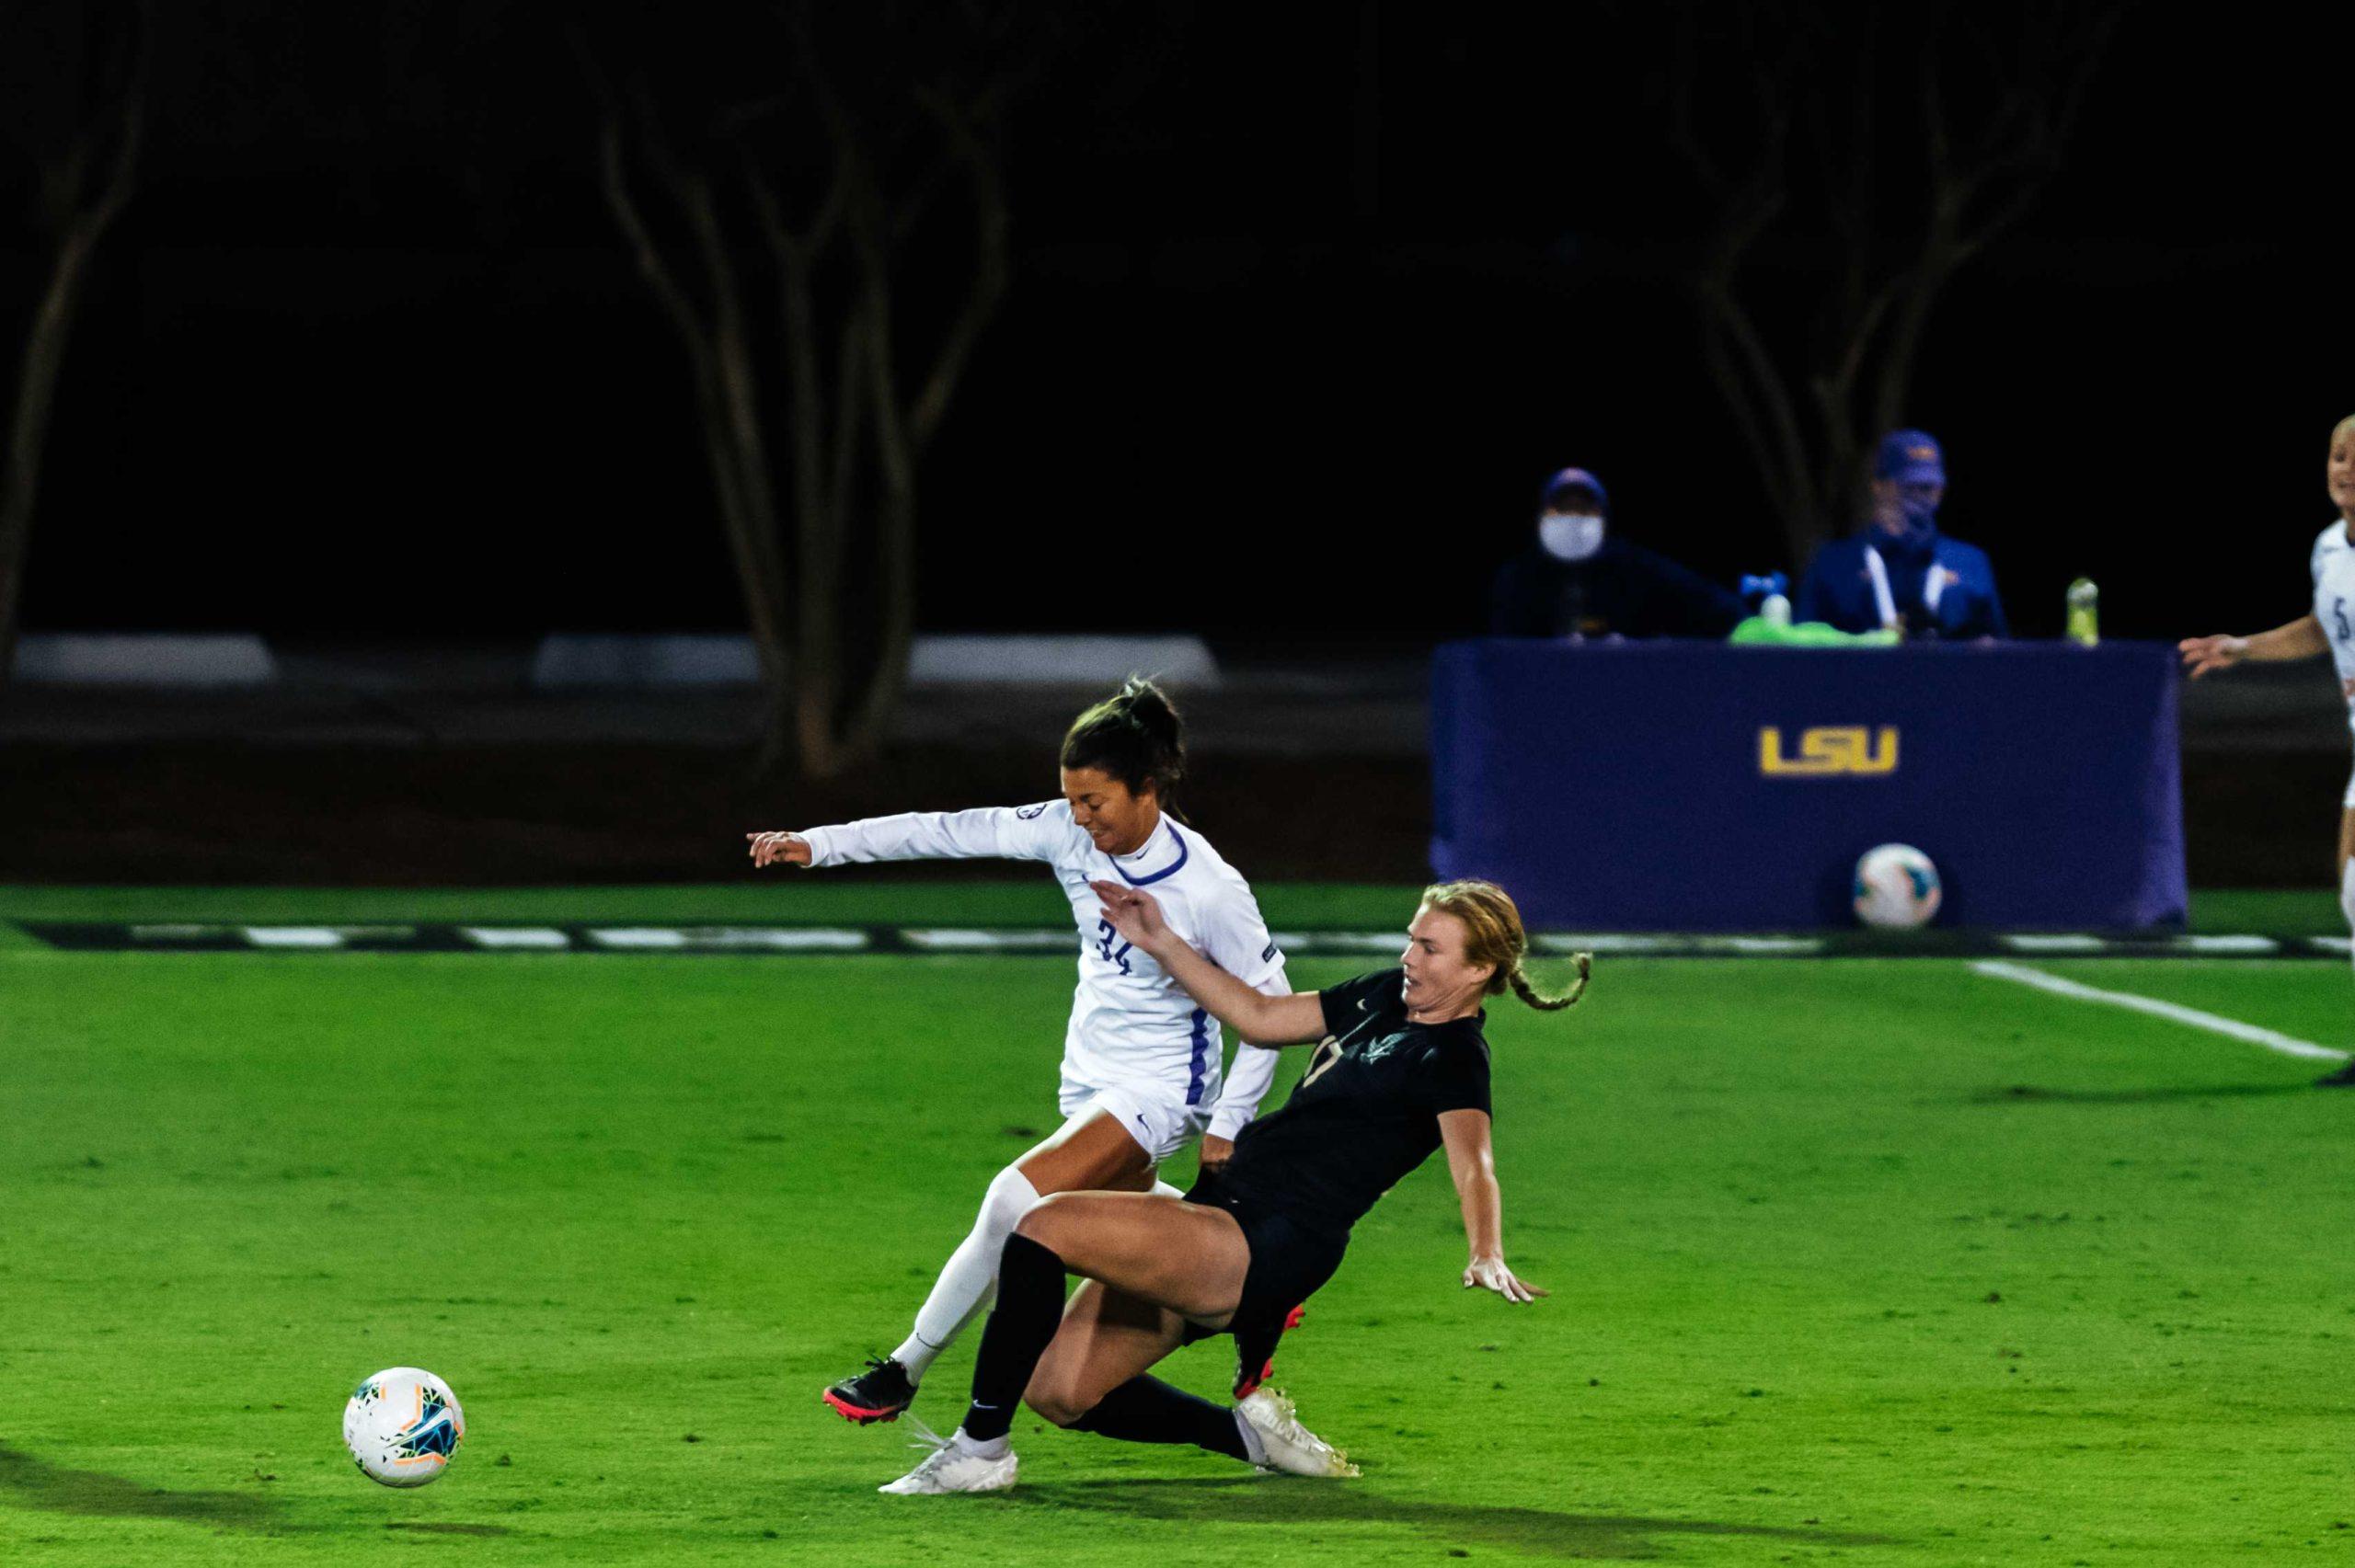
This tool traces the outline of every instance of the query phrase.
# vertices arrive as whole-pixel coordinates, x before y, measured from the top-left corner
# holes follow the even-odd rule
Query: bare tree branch
[[[732,392],[719,320],[706,318],[657,242],[628,180],[618,119],[609,114],[601,135],[601,166],[606,200],[658,301],[686,349],[725,539],[736,570],[758,658],[768,681],[782,690],[792,675],[784,607],[785,577],[776,548],[774,501],[766,492],[766,475],[748,473],[739,438],[744,422],[740,395]],[[692,202],[692,186],[675,165],[658,151],[653,156],[659,178],[675,200]],[[764,743],[764,756],[782,746],[782,730],[772,723]],[[659,150],[659,137],[649,127],[642,140]],[[712,225],[706,196],[704,227]]]
[[[1880,154],[1875,62],[1890,52],[1873,34],[1885,18],[1819,0],[1741,9],[1723,64],[1712,67],[1705,22],[1728,22],[1723,9],[1688,0],[1675,28],[1666,108],[1667,132],[1715,214],[1710,235],[1691,279],[1704,329],[1705,362],[1726,401],[1797,562],[1855,513],[1862,485],[1862,456],[1875,431],[1903,422],[1927,326],[1952,278],[2027,217],[2057,171],[2094,77],[2131,0],[2017,0],[2010,31],[1998,6],[1937,0],[1908,16],[1917,54],[1912,82],[1920,175],[1902,184],[1919,195],[1893,206]],[[1805,333],[1772,328],[1757,287],[1748,280],[1751,257],[1801,212],[1820,215],[1831,243],[1807,242],[1824,260]],[[1726,104],[1745,102],[1749,120],[1731,127]],[[1984,86],[1955,82],[1977,72]],[[1910,225],[1891,221],[1911,207]]]
[[[976,343],[1003,302],[1010,285],[1010,215],[996,159],[982,143],[971,116],[936,92],[927,91],[919,96],[967,173],[975,213],[975,265],[971,287],[960,311],[939,349],[935,363],[909,415],[910,441],[920,453],[936,433]]]
[[[902,694],[913,635],[919,464],[1010,285],[1009,208],[994,132],[1014,74],[993,67],[960,87],[938,66],[907,66],[884,47],[859,53],[860,72],[837,75],[821,46],[821,26],[905,28],[913,16],[847,22],[804,3],[784,15],[784,90],[764,92],[711,118],[706,150],[691,162],[670,152],[647,109],[639,154],[677,222],[658,228],[629,198],[626,157],[611,140],[605,147],[609,200],[661,307],[689,346],[709,453],[756,640],[792,655],[763,658],[771,694],[768,735],[815,776],[852,764],[879,746]],[[971,206],[971,256],[961,298],[928,354],[910,355],[900,338],[900,251],[918,232],[931,237],[942,206],[953,198]],[[961,0],[944,13],[967,24],[952,74],[974,78],[969,61],[996,52],[1008,8]],[[754,310],[745,270],[755,257],[774,269],[774,318]],[[730,166],[726,200],[704,167]],[[750,223],[750,249],[736,247],[730,226]],[[923,367],[911,399],[903,379],[909,361]],[[628,120],[608,110],[609,139]]]
[[[117,89],[72,135],[62,156],[40,171],[44,208],[53,244],[50,269],[26,331],[7,431],[6,470],[0,472],[0,684],[5,684],[14,668],[26,561],[34,518],[41,463],[70,333],[96,248],[131,198],[145,130],[155,16],[144,3],[135,10],[127,63]],[[92,189],[93,168],[103,167]]]

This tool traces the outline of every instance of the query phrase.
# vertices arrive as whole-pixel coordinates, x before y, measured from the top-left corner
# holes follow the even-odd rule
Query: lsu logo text
[[[1762,727],[1758,738],[1759,770],[1763,775],[1789,777],[1875,776],[1894,773],[1899,763],[1899,733],[1895,726],[1880,726],[1876,732],[1863,726],[1810,727],[1799,733],[1796,753],[1786,752],[1779,727]]]

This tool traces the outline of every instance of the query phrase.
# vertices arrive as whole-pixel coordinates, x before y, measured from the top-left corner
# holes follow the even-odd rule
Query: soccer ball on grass
[[[441,1475],[465,1436],[464,1413],[448,1385],[431,1372],[413,1368],[394,1368],[373,1375],[361,1383],[346,1405],[342,1429],[344,1441],[359,1469],[371,1479],[387,1486],[408,1488],[426,1484]]]

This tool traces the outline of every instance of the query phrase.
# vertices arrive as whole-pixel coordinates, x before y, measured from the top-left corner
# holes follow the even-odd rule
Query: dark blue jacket
[[[1905,620],[1909,635],[1934,635],[1947,639],[2010,635],[1989,558],[1982,548],[1941,534],[1932,535],[1925,556],[1918,545],[1910,550],[1869,531],[1821,545],[1794,596],[1794,620],[1824,622],[1848,633],[1878,629],[1881,619],[1865,552],[1868,541],[1881,553],[1895,608]],[[1929,570],[1944,574],[1936,612],[1929,612],[1924,601]]]
[[[1742,616],[1740,601],[1729,590],[1653,551],[1608,535],[1595,555],[1580,562],[1563,562],[1534,545],[1499,569],[1492,588],[1490,630],[1494,635],[1542,637],[1578,635],[1723,637]]]

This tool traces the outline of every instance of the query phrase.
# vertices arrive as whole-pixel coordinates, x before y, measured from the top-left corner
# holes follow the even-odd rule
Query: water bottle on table
[[[2065,635],[2068,640],[2082,647],[2091,647],[2098,645],[2098,599],[2097,586],[2090,578],[2080,577],[2072,582],[2067,589]]]

